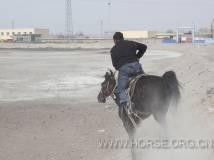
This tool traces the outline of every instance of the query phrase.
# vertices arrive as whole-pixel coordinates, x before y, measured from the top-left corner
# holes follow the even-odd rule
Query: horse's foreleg
[[[166,116],[162,115],[160,116],[159,114],[158,116],[156,115],[157,116],[154,115],[155,120],[159,123],[161,127],[163,132],[162,132],[164,137],[167,138],[168,138],[168,127],[166,119]]]
[[[121,120],[122,119],[124,127],[125,128],[127,132],[129,137],[129,141],[131,145],[131,152],[132,160],[137,160],[136,155],[136,148],[134,136],[135,131],[135,127],[133,125],[131,121],[127,115],[127,114],[123,108],[121,108],[123,109],[119,111],[120,115]]]
[[[160,123],[161,126],[163,130],[163,134],[165,138],[168,138],[168,125],[166,121],[166,118],[164,118]]]
[[[134,136],[132,133],[130,136],[129,134],[129,138],[131,145],[131,154],[132,160],[137,160],[137,155],[136,150],[137,148],[135,144],[136,143],[134,137]]]

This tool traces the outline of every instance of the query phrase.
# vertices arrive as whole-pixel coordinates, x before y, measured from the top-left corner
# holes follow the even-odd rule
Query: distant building
[[[0,41],[17,41],[17,40],[21,42],[22,39],[23,41],[24,42],[35,42],[32,40],[39,40],[39,38],[43,38],[48,37],[49,33],[49,29],[41,28],[28,28],[24,29],[0,29]]]
[[[155,34],[155,38],[160,39],[176,39],[176,33],[157,33],[159,34]]]
[[[124,38],[129,39],[138,39],[143,38],[144,39],[155,38],[155,36],[156,32],[154,31],[122,31],[122,32],[124,36]]]

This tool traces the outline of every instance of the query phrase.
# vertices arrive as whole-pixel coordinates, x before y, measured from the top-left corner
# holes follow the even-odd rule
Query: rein
[[[113,89],[112,90],[111,92],[110,83],[111,79],[107,82],[106,89],[105,91],[101,90],[101,92],[104,96],[105,95],[104,93],[106,92],[106,96],[111,96],[113,100],[117,101],[116,100],[116,97],[114,93],[115,90],[117,85],[115,84]],[[140,119],[142,118],[135,113],[134,112],[130,113],[126,107],[122,108],[124,109],[133,126],[135,127],[133,128],[137,128],[137,125],[133,117],[134,116]],[[132,92],[134,92],[135,87],[136,83],[142,75],[140,76],[138,76],[135,80],[134,78],[134,83],[130,83],[130,84],[134,84],[134,89],[132,86],[131,89],[132,87],[131,96],[128,92],[129,99],[130,99],[133,94]],[[130,92],[130,88],[129,87],[128,91],[129,93]],[[131,105],[131,104],[132,103],[128,104]],[[115,81],[115,76],[114,79]]]
[[[112,91],[110,93],[110,87],[109,89],[110,83],[110,81],[108,81],[107,86],[106,88],[108,89],[106,89],[108,94],[106,94],[112,97],[112,94],[114,97],[114,91],[116,87],[116,83]]]
[[[128,108],[124,108],[125,112],[126,110],[127,115],[134,127],[135,128],[137,128],[137,125],[135,121],[131,115],[131,113],[126,109]],[[117,85],[115,83],[115,85],[110,95],[114,101],[115,100],[117,99],[114,97],[116,97],[114,93],[115,90]],[[135,113],[133,113],[133,115],[140,119],[142,119]],[[110,82],[109,80],[107,84],[107,88],[109,91],[109,86]]]

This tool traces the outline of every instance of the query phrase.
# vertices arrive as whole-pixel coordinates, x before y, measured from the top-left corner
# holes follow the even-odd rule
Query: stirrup
[[[127,113],[128,115],[132,115],[134,113],[133,110],[133,106],[132,108],[133,103],[131,103],[133,102],[129,103],[126,105]]]

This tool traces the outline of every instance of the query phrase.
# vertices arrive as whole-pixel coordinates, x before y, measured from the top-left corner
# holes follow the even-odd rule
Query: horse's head
[[[114,89],[116,84],[115,75],[116,74],[112,71],[110,69],[107,73],[106,71],[105,77],[104,75],[105,79],[101,84],[101,89],[97,98],[98,98],[98,102],[100,103],[104,103],[106,102],[106,98],[112,95]]]

